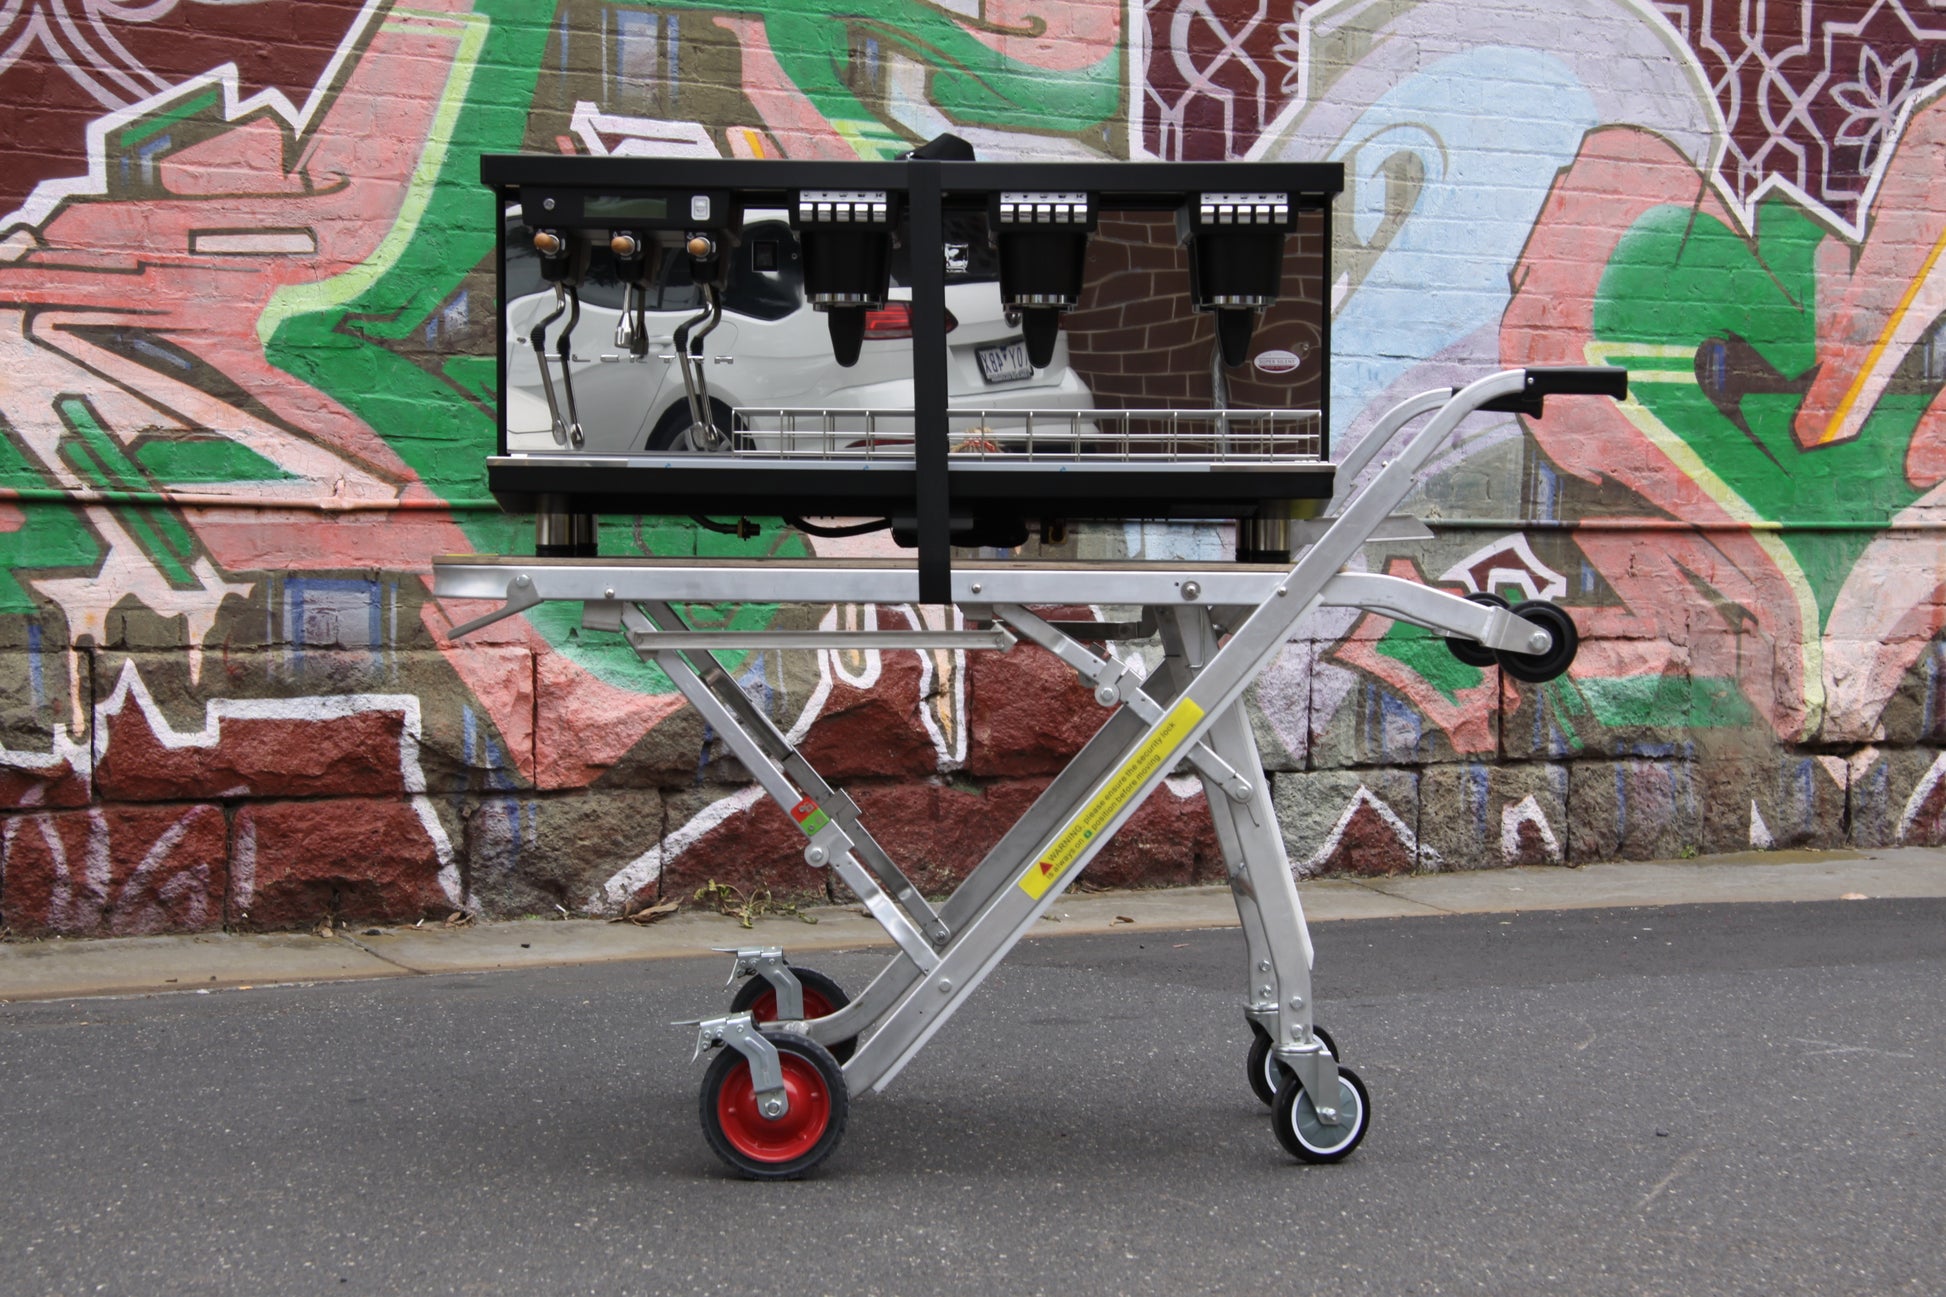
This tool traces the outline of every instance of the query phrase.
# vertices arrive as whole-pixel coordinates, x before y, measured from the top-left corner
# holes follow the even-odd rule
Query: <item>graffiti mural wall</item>
[[[477,182],[480,153],[884,158],[949,129],[992,158],[1339,159],[1348,169],[1333,242],[1331,434],[1348,448],[1401,396],[1522,362],[1623,365],[1629,402],[1556,400],[1544,420],[1479,415],[1456,435],[1414,501],[1436,539],[1368,546],[1365,564],[1449,588],[1560,600],[1585,641],[1570,675],[1537,688],[1456,662],[1435,639],[1375,617],[1317,617],[1254,696],[1293,860],[1302,871],[1391,872],[1776,847],[1946,840],[1946,710],[1941,694],[1946,468],[1946,17],[1914,0],[1563,0],[1545,5],[1283,0],[763,0],[652,4],[521,0],[22,0],[0,18],[0,534],[0,917],[14,934],[135,932],[451,914],[606,913],[689,894],[711,877],[801,895],[826,887],[701,723],[617,641],[539,613],[456,644],[448,628],[482,610],[431,601],[430,556],[530,546],[531,521],[503,516],[483,489],[495,408],[493,205]],[[878,836],[932,888],[963,874],[1102,717],[1049,657],[1027,648],[1002,658],[950,653],[750,654],[730,665],[776,720],[854,793]],[[1074,319],[1073,362],[1101,399],[1274,400],[1259,370],[1215,371],[1206,321],[1142,314],[1166,270],[1131,254],[1096,277],[1121,286]],[[1102,881],[1163,884],[1221,876],[1199,790],[1167,784],[1094,869]],[[745,541],[666,518],[604,518],[605,555],[862,553],[773,526]],[[697,610],[716,625],[938,625],[945,613],[916,606]],[[1133,525],[1081,537],[1092,555],[1221,555],[1218,531]],[[1309,358],[1316,340],[1271,322],[1264,345]]]

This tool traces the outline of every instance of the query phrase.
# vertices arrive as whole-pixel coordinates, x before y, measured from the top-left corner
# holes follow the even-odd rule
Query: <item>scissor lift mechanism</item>
[[[515,507],[543,492],[605,503],[741,488],[760,500],[830,484],[855,507],[918,491],[917,561],[603,559],[591,553],[537,557],[450,556],[433,562],[438,598],[499,601],[499,608],[453,629],[456,636],[554,600],[582,603],[584,626],[621,633],[641,659],[659,666],[805,836],[805,862],[834,870],[894,941],[898,952],[856,997],[774,948],[736,949],[732,981],[746,977],[727,1014],[698,1022],[697,1053],[711,1053],[700,1109],[710,1146],[744,1176],[793,1177],[820,1163],[843,1136],[852,1091],[884,1089],[1166,777],[1184,763],[1203,781],[1247,945],[1244,1009],[1254,1035],[1246,1073],[1257,1096],[1273,1108],[1278,1141],[1302,1161],[1336,1162],[1363,1140],[1372,1108],[1364,1086],[1313,1019],[1312,946],[1242,695],[1315,607],[1365,609],[1442,633],[1457,658],[1535,682],[1558,677],[1575,656],[1575,623],[1554,604],[1452,594],[1391,576],[1343,571],[1359,547],[1385,530],[1433,453],[1477,410],[1517,411],[1538,419],[1548,395],[1626,396],[1626,371],[1611,367],[1513,369],[1402,401],[1336,466],[1327,461],[1321,433],[1266,478],[1262,455],[1225,462],[1222,447],[1166,448],[1159,466],[1127,436],[1084,451],[1071,435],[1045,456],[981,442],[950,455],[943,383],[926,381],[924,352],[943,343],[936,317],[917,333],[916,474],[843,456],[763,454],[740,470],[733,451],[662,461],[680,486],[659,483],[657,463],[575,453],[507,456],[504,436],[492,486]],[[824,779],[719,663],[716,652],[835,648],[1008,650],[1023,639],[1057,655],[1111,712],[1105,723],[953,893],[937,906],[922,895],[861,822],[855,802]],[[1144,517],[1174,489],[1202,495],[1220,510],[1251,495],[1330,496],[1321,518],[1292,522],[1286,541],[1295,564],[949,562],[946,508],[960,482],[1007,480],[1095,482],[1117,510]],[[964,630],[698,632],[683,617],[687,603],[953,603]],[[1060,169],[1154,205],[1160,180],[1261,190],[1320,169],[1156,167]],[[607,192],[627,177],[607,160],[485,159],[484,174],[506,194],[518,191],[532,209],[587,173]],[[674,174],[689,184],[829,183],[828,168],[658,163],[657,184]],[[915,221],[978,175],[979,164],[912,164]],[[1049,605],[1139,606],[1135,625],[1052,621],[1034,610]],[[1149,676],[1101,645],[1159,635],[1163,661]],[[840,164],[861,188],[906,183],[891,164]],[[937,311],[940,288],[915,258],[915,319]],[[1024,186],[1033,168],[1000,165],[1004,184]]]

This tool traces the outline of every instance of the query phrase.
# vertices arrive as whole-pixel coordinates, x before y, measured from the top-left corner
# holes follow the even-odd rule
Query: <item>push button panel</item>
[[[617,229],[684,232],[700,227],[721,230],[733,229],[738,222],[729,194],[720,191],[572,188],[549,186],[524,186],[519,190],[522,219],[531,228]]]

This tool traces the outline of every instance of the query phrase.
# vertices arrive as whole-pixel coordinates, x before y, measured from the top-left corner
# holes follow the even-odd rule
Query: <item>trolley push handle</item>
[[[1546,395],[1595,395],[1623,399],[1627,396],[1628,370],[1615,366],[1536,366],[1516,371],[1523,377],[1521,390],[1467,403],[1465,412],[1482,411],[1516,413],[1532,418],[1543,418]],[[1427,391],[1402,401],[1388,411],[1337,464],[1337,489],[1330,514],[1338,515],[1354,493],[1353,485],[1368,466],[1406,426],[1424,414],[1453,405],[1468,388],[1456,387]]]
[[[1521,392],[1501,396],[1481,403],[1479,410],[1522,414],[1534,418],[1543,417],[1545,397],[1552,395],[1585,395],[1604,396],[1619,400],[1626,398],[1628,391],[1628,370],[1617,366],[1569,366],[1529,367],[1524,370],[1525,386]]]

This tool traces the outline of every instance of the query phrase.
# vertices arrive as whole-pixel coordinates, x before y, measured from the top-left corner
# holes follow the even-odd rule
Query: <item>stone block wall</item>
[[[951,129],[991,159],[1336,159],[1348,178],[1332,224],[1301,227],[1246,365],[1216,364],[1209,320],[1181,306],[1186,271],[1165,219],[1110,218],[1090,245],[1086,298],[1066,320],[1072,364],[1103,406],[1322,406],[1334,448],[1355,446],[1397,399],[1515,364],[1616,364],[1631,372],[1630,401],[1554,400],[1544,419],[1480,415],[1454,433],[1409,503],[1434,538],[1367,545],[1360,565],[1448,588],[1558,601],[1584,641],[1572,672],[1540,687],[1460,664],[1434,639],[1381,618],[1329,610],[1309,619],[1249,698],[1294,869],[1362,874],[1946,839],[1946,708],[1941,707],[1941,243],[1946,240],[1946,29],[1909,3],[1785,9],[1744,0],[1255,5],[1227,0],[954,0],[607,3],[602,0],[274,0],[216,7],[166,0],[53,24],[32,4],[0,16],[0,403],[0,924],[16,936],[307,926],[324,920],[611,912],[722,883],[798,898],[831,894],[789,825],[658,672],[565,610],[543,609],[456,643],[450,627],[487,609],[430,600],[433,554],[525,551],[532,521],[504,516],[483,489],[496,403],[493,206],[476,181],[482,152],[878,159]],[[729,669],[864,810],[867,825],[931,892],[961,877],[1104,717],[1046,653],[905,652],[746,653]],[[1193,781],[1171,778],[1089,871],[1095,882],[1160,886],[1222,877],[1207,810]],[[769,526],[745,541],[661,517],[603,518],[603,554],[756,558],[878,553]],[[704,624],[757,628],[952,626],[950,609],[790,605],[692,610]],[[1078,532],[1064,552],[1081,558],[1211,559],[1228,553],[1222,530],[1134,524]]]

